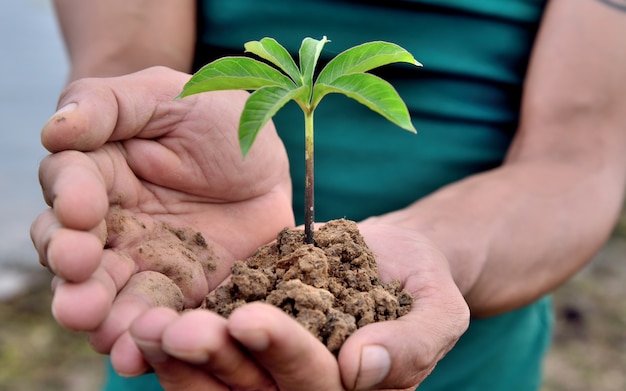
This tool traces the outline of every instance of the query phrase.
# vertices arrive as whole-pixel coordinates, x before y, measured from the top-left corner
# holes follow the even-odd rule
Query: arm
[[[180,71],[190,72],[192,64],[196,30],[196,6],[194,0],[166,1],[119,0],[105,1],[55,0],[56,10],[71,62],[70,81],[85,77],[122,75],[156,65],[164,65]]]
[[[528,72],[519,130],[503,166],[449,186],[403,210],[379,218],[380,222],[399,224],[426,235],[440,248],[449,260],[454,279],[467,301],[474,316],[493,315],[525,305],[557,287],[586,264],[606,241],[619,214],[626,183],[626,49],[626,12],[608,6],[600,1],[554,0],[549,4],[538,36]]]

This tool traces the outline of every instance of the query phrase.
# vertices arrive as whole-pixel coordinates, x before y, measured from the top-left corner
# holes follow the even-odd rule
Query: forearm
[[[100,77],[126,74],[155,65],[164,65],[180,71],[190,72],[192,64],[196,30],[196,8],[194,0],[113,0],[101,1],[55,0],[55,7],[68,52],[71,65],[69,80],[95,76]]]
[[[528,74],[520,127],[504,165],[496,170],[477,175],[443,189],[403,210],[381,217],[381,221],[403,226],[425,235],[443,251],[449,260],[453,276],[475,316],[495,314],[524,305],[553,289],[586,264],[603,244],[610,233],[621,207],[626,178],[626,103],[625,82],[626,53],[624,42],[626,35],[626,15],[597,2],[553,0],[547,12]]]
[[[553,289],[587,263],[608,237],[620,208],[624,178],[618,180],[610,170],[592,170],[557,162],[550,164],[529,162],[512,164],[468,179],[445,188],[403,210],[380,217],[381,222],[402,226],[427,237],[447,256],[455,281],[468,302],[474,316],[495,314],[525,305]]]

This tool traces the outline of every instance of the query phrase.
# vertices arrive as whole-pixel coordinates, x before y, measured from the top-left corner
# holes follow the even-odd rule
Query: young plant
[[[387,82],[367,71],[388,64],[401,62],[421,66],[408,51],[395,44],[379,41],[366,43],[346,50],[335,57],[321,70],[318,76],[314,78],[315,68],[324,45],[329,42],[325,36],[320,40],[305,37],[299,51],[299,67],[286,49],[272,38],[264,38],[259,41],[252,41],[245,44],[245,50],[275,66],[247,57],[223,57],[203,66],[185,85],[178,98],[209,91],[224,90],[243,90],[254,91],[246,102],[241,116],[238,133],[241,151],[244,158],[253,144],[258,133],[264,126],[287,102],[294,100],[304,112],[305,134],[305,243],[313,243],[314,215],[314,112],[323,97],[331,93],[343,94],[359,102],[404,129],[415,133],[407,108],[395,89]]]

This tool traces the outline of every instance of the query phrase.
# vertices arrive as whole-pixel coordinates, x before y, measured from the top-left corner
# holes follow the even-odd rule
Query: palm
[[[220,93],[219,99],[208,96],[177,101],[166,101],[156,108],[154,116],[133,138],[104,145],[102,149],[91,153],[99,166],[115,168],[114,172],[103,171],[103,176],[113,178],[109,192],[110,202],[120,205],[122,209],[109,218],[109,246],[132,257],[139,266],[138,270],[153,270],[163,272],[177,282],[186,296],[191,295],[194,303],[206,293],[200,277],[207,274],[210,289],[227,275],[232,261],[250,255],[256,247],[271,240],[282,227],[293,224],[289,200],[290,185],[286,155],[273,129],[267,129],[260,138],[262,144],[243,161],[238,147],[236,127],[239,113],[237,109],[245,101],[246,93]],[[182,229],[186,227],[200,231],[209,243],[208,249],[181,246],[180,239],[171,233],[172,229]],[[209,253],[196,258],[213,258],[216,268],[209,273],[206,264],[195,262],[192,267],[185,259],[189,251]],[[115,227],[114,231],[124,231],[124,235],[111,235],[111,226]],[[146,246],[150,246],[152,258],[146,255]],[[119,220],[120,212],[131,219]],[[185,282],[181,274],[192,276]],[[189,272],[185,273],[179,271],[182,266]]]
[[[175,101],[164,101],[157,106],[150,120],[135,137],[122,143],[129,166],[136,176],[160,188],[182,192],[172,198],[187,196],[193,200],[200,196],[200,201],[221,202],[245,201],[264,194],[288,180],[287,163],[285,152],[274,130],[269,126],[259,139],[261,145],[244,160],[241,156],[237,138],[237,128],[242,107],[248,94],[240,92],[221,92]]]

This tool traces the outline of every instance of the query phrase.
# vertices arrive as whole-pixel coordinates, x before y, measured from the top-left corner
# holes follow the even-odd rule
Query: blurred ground
[[[88,345],[84,335],[67,331],[56,324],[50,312],[51,296],[49,286],[49,274],[42,269],[42,273],[33,273],[32,278],[37,280],[33,287],[14,298],[0,303],[0,391],[82,391],[97,390],[102,378],[102,357],[93,352]]]
[[[622,218],[611,240],[593,263],[554,294],[556,325],[554,344],[545,364],[545,385],[541,391],[626,391],[626,213]],[[55,324],[49,311],[51,298],[48,285],[49,276],[43,271],[32,276],[37,281],[32,288],[9,300],[0,303],[0,391],[82,391],[97,390],[102,378],[102,357],[91,351],[83,335],[66,331]]]
[[[556,325],[553,348],[545,364],[545,383],[543,391],[626,391],[626,213],[622,213],[622,218],[611,240],[593,263],[555,293],[554,298],[555,305]]]

